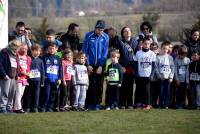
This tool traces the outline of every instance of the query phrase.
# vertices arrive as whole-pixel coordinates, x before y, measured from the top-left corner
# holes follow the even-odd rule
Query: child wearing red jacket
[[[22,108],[21,102],[22,96],[23,96],[26,85],[28,85],[28,78],[30,71],[31,59],[27,54],[27,45],[22,45],[19,49],[17,56],[17,87],[15,96],[14,111],[14,112],[19,113],[25,113]]]

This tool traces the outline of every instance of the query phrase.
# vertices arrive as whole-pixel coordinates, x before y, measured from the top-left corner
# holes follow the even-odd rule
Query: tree
[[[40,41],[45,39],[46,32],[49,27],[49,24],[47,24],[47,18],[43,18],[42,22],[38,29],[34,29],[34,34],[37,41]]]
[[[200,30],[200,15],[198,18],[197,16],[197,21],[195,22],[194,23],[190,28],[187,28],[183,29],[182,33],[180,33],[180,40],[183,44],[187,45],[187,43],[186,43],[188,39],[189,39],[191,35],[190,36],[192,29],[196,29]]]
[[[147,21],[151,23],[149,24],[153,25],[151,26],[155,28],[158,23],[158,21],[160,18],[160,14],[156,12],[148,12],[144,14],[143,17],[143,21]]]

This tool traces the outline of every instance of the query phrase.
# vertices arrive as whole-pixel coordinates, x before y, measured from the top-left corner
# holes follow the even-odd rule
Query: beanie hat
[[[95,28],[104,29],[105,27],[105,21],[101,20],[98,20],[95,26]]]

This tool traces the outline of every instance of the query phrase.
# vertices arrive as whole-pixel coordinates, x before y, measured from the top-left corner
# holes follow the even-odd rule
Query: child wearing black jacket
[[[187,92],[188,98],[188,104],[189,102],[188,108],[192,108],[192,109],[196,107],[196,105],[199,110],[200,108],[200,56],[199,52],[195,51],[192,54],[192,61],[189,65],[189,73],[190,87]]]
[[[106,74],[108,77],[108,81],[106,95],[108,101],[107,102],[106,106],[106,110],[109,110],[113,108],[118,109],[119,99],[119,92],[123,79],[123,71],[122,67],[118,62],[120,56],[119,51],[115,50],[114,49],[111,53],[111,63],[112,64],[108,65],[108,68]]]

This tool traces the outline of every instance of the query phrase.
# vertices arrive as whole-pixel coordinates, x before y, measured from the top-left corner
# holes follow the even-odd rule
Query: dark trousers
[[[45,81],[45,85],[44,88],[45,92],[44,101],[42,105],[43,106],[41,107],[46,109],[46,111],[50,111],[53,110],[56,98],[56,94],[57,96],[59,89],[58,91],[57,84],[53,82]]]
[[[70,105],[69,101],[70,103],[70,95],[71,81],[66,81],[66,85],[61,84],[63,85],[61,85],[60,94],[60,108],[63,108],[66,104],[69,105]]]
[[[95,106],[100,104],[102,100],[103,86],[103,75],[101,74],[91,73],[93,74],[89,75],[89,87],[87,91],[86,102],[86,107],[91,106]],[[93,69],[94,72],[97,70]]]
[[[164,79],[166,80],[161,80],[160,83],[160,91],[159,106],[162,108],[169,107],[169,102],[170,88],[170,83],[168,79]]]
[[[175,80],[173,80],[170,87],[170,100],[169,104],[171,108],[176,108],[176,94],[177,88]]]
[[[160,93],[160,81],[158,80],[154,81],[153,82],[152,80],[150,89],[151,97],[151,105],[156,108],[157,106],[158,108],[158,101]]]
[[[148,77],[141,77],[137,78],[136,93],[136,98],[135,96],[136,100],[136,103],[147,104],[145,105],[150,105],[150,81]]]
[[[120,89],[120,106],[133,106],[133,84],[134,78],[133,74],[128,74],[124,73],[123,78],[122,87]]]
[[[180,108],[184,108],[185,106],[186,96],[187,84],[185,83],[181,83],[179,84],[181,85],[177,86],[176,99],[177,107]]]
[[[29,80],[29,86],[26,87],[24,96],[23,97],[23,107],[25,110],[30,109],[31,111],[35,109],[38,109],[39,105],[40,91],[40,81],[35,81]]]
[[[106,93],[106,106],[113,107],[114,106],[118,107],[119,101],[119,92],[120,88],[116,85],[109,85],[108,83]]]
[[[188,106],[191,107],[191,108],[196,106],[196,89],[197,83],[192,83],[191,81],[190,86],[191,87],[187,89],[187,94],[188,102]]]

